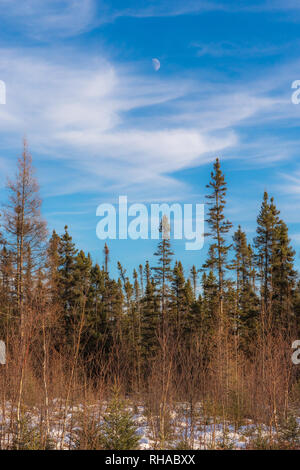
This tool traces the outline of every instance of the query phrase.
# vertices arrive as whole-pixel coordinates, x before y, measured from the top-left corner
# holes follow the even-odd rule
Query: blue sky
[[[49,224],[49,233],[54,228],[61,234],[66,223],[76,243],[101,263],[103,244],[96,236],[96,208],[101,202],[117,203],[118,195],[127,195],[129,202],[159,202],[202,203],[214,158],[220,157],[228,184],[228,217],[236,226],[240,223],[251,239],[255,233],[256,219],[264,190],[275,196],[275,201],[289,227],[299,263],[300,229],[300,185],[299,132],[300,106],[291,102],[291,83],[300,78],[299,45],[300,3],[296,1],[230,1],[162,0],[158,1],[92,0],[0,0],[1,16],[0,47],[0,79],[6,82],[8,103],[0,106],[0,131],[1,199],[5,199],[5,180],[15,172],[15,162],[20,153],[23,135],[27,136],[40,184],[43,201],[43,213]],[[134,266],[152,257],[156,241],[110,241],[112,273],[118,259],[131,271]],[[185,250],[184,241],[175,243],[177,257],[183,259],[187,270],[194,263],[200,267],[205,257],[206,247],[199,252]],[[155,72],[152,62],[153,57],[160,61],[162,67]]]

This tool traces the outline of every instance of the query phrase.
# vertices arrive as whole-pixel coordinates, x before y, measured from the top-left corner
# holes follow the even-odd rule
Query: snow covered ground
[[[236,428],[230,423],[220,419],[204,419],[201,415],[201,404],[195,407],[192,425],[189,405],[180,403],[173,410],[165,413],[164,449],[179,449],[183,450],[191,448],[196,449],[246,449],[253,439],[269,439],[273,430],[266,426],[257,426],[250,420],[244,420],[242,425]],[[54,448],[67,450],[76,448],[76,439],[82,426],[82,419],[89,419],[101,426],[107,403],[103,402],[86,406],[79,404],[70,406],[66,409],[64,401],[56,398],[49,404],[49,419],[50,439]],[[137,428],[137,432],[140,438],[140,449],[159,449],[161,417],[149,414],[144,406],[140,405],[127,407],[132,413]],[[1,449],[11,447],[14,439],[14,432],[16,432],[16,409],[9,401],[0,407],[0,439]],[[41,410],[35,407],[26,408],[22,409],[22,422],[26,422],[27,427],[39,433],[41,418]],[[43,410],[43,421],[45,424],[45,410]],[[300,424],[300,417],[297,422]]]

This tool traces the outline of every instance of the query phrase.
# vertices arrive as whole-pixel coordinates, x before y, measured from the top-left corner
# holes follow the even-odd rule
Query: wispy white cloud
[[[208,1],[180,0],[163,0],[159,2],[147,1],[141,2],[129,1],[117,4],[112,0],[0,0],[1,19],[3,23],[9,23],[10,27],[42,41],[47,41],[57,38],[77,35],[106,23],[112,22],[121,17],[132,17],[141,18],[155,16],[176,16],[184,14],[217,9],[217,4]]]
[[[107,183],[111,187],[128,187],[142,185],[144,190],[161,188],[177,190],[183,185],[169,175],[180,170],[209,160],[215,152],[235,144],[236,137],[233,131],[229,130],[221,135],[210,136],[191,126],[178,126],[170,121],[161,128],[159,115],[162,106],[169,105],[191,92],[191,82],[182,80],[147,79],[134,72],[120,68],[102,59],[86,60],[79,56],[75,62],[63,65],[57,61],[48,61],[36,56],[1,50],[0,71],[7,84],[7,105],[0,108],[0,121],[2,142],[6,147],[15,146],[15,135],[26,133],[34,151],[65,162],[69,167],[77,169],[78,175],[71,183],[62,183],[62,190],[68,192],[99,188],[99,180]],[[142,121],[138,115],[141,109],[151,109],[151,117]],[[54,191],[60,192],[57,184]]]
[[[0,107],[0,133],[2,146],[16,148],[16,137],[27,133],[33,153],[42,159],[61,162],[61,173],[47,171],[48,184],[55,180],[54,194],[102,190],[114,192],[126,191],[128,195],[140,193],[145,198],[159,194],[164,197],[188,193],[188,187],[174,176],[181,170],[210,162],[219,154],[235,157],[238,143],[245,158],[249,156],[249,141],[240,135],[239,128],[247,123],[265,122],[273,118],[274,111],[285,117],[295,110],[290,103],[284,107],[282,98],[271,94],[272,84],[262,90],[256,83],[229,84],[217,87],[207,81],[197,83],[191,79],[167,78],[157,75],[146,76],[132,67],[128,68],[121,67],[102,57],[84,57],[77,52],[66,50],[47,60],[32,51],[22,51],[0,50],[0,75],[7,83],[7,105]],[[266,163],[265,142],[257,143],[257,154],[256,163],[262,160]],[[287,158],[286,154],[281,155],[277,152],[268,158]]]
[[[194,13],[199,13],[214,10],[223,10],[224,6],[222,2],[218,2],[202,0],[197,1],[193,0],[161,0],[157,2],[147,0],[143,2],[132,1],[132,2],[127,2],[126,8],[119,10],[119,16],[131,16],[143,18],[144,17],[154,17],[177,16]],[[132,6],[128,6],[132,3]]]
[[[99,57],[85,59],[79,54],[69,62],[59,56],[46,60],[32,53],[2,50],[0,56],[0,73],[7,83],[7,105],[0,107],[0,130],[2,145],[15,147],[15,135],[27,134],[34,152],[46,158],[59,160],[74,171],[74,178],[56,178],[55,191],[65,193],[87,190],[96,191],[101,180],[102,190],[135,192],[142,191],[145,197],[159,190],[162,197],[175,191],[186,192],[188,188],[172,175],[181,170],[209,162],[218,154],[231,151],[231,156],[235,158],[237,143],[246,158],[251,148],[251,143],[243,142],[236,128],[246,123],[256,122],[273,119],[275,109],[279,114],[295,111],[292,105],[285,111],[281,98],[269,96],[268,92],[272,86],[261,92],[256,84],[244,84],[215,88],[213,84],[195,82],[187,79],[152,77],[145,77],[133,69],[125,69]],[[266,163],[265,142],[256,142],[256,163],[262,160]],[[288,158],[286,153],[268,155],[270,160]],[[62,57],[72,56],[67,51],[63,51]],[[142,114],[147,108],[149,113],[148,117]],[[203,90],[209,91],[207,97]]]
[[[95,0],[43,0],[42,2],[39,0],[0,0],[1,20],[3,23],[8,22],[13,29],[21,31],[29,35],[45,41],[51,40],[54,37],[64,37],[78,34],[90,29],[100,21],[96,14],[97,10]],[[103,20],[105,21],[105,10],[104,6],[100,0],[102,7]]]
[[[292,196],[295,198],[299,199],[300,195],[300,170],[299,168],[295,170],[294,169],[291,173],[281,172],[280,175],[281,179],[281,183],[277,185],[277,189],[281,191],[281,193]]]
[[[294,233],[290,234],[291,241],[296,245],[300,245],[300,233]]]
[[[300,10],[300,6],[298,0],[285,0],[284,2],[281,0],[263,0],[265,1],[255,0],[250,3],[245,0],[244,8],[251,11],[272,11],[270,10],[277,11],[275,10],[284,11],[295,11]],[[241,8],[244,5],[240,4]]]
[[[263,1],[253,0],[250,4],[247,0],[242,0],[237,3],[235,0],[230,1],[186,0],[161,0],[156,2],[152,0],[145,0],[141,2],[134,0],[128,0],[124,2],[117,2],[110,0],[0,0],[1,20],[3,24],[8,23],[11,29],[43,41],[50,41],[56,38],[63,38],[77,35],[118,19],[126,17],[144,18],[151,17],[172,17],[190,14],[199,14],[210,11],[222,11],[229,12],[250,11],[258,13],[262,11],[279,11],[287,13],[290,20],[297,20],[300,16],[292,17],[293,12],[297,13],[300,9],[299,1],[287,0],[283,2],[279,0],[267,0]],[[223,44],[222,48],[229,53],[230,45]],[[205,47],[198,53],[209,53]],[[217,54],[218,46],[214,46],[214,53]]]
[[[195,0],[161,0],[157,3],[152,0],[146,0],[142,2],[138,2],[135,0],[127,2],[125,9],[119,8],[116,17],[125,16],[131,16],[139,18],[148,17],[164,17],[177,16],[189,14],[199,14],[211,11],[238,12],[244,11],[258,13],[268,11],[277,11],[289,13],[300,11],[300,6],[298,0],[287,0],[284,2],[281,0],[239,0],[239,3],[235,0],[217,1]],[[107,5],[113,5],[113,2],[107,2]]]
[[[199,57],[205,56],[220,57],[241,57],[245,58],[269,56],[280,54],[295,46],[295,42],[275,45],[273,44],[258,44],[254,45],[249,43],[234,42],[225,40],[223,41],[206,43],[196,42],[190,45],[196,49],[196,52]]]

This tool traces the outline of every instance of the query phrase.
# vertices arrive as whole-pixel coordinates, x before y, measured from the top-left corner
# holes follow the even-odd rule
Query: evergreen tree
[[[171,280],[171,285],[172,289],[171,294],[172,300],[171,304],[172,312],[172,321],[175,331],[179,332],[182,326],[187,307],[185,303],[185,279],[181,262],[176,261],[173,271],[173,274]]]
[[[69,227],[65,226],[65,233],[60,237],[60,241],[58,250],[59,256],[59,295],[63,302],[64,308],[67,312],[74,307],[75,300],[74,293],[74,279],[76,260],[77,251],[71,237],[68,232],[68,228]]]
[[[275,241],[272,272],[273,278],[273,303],[274,315],[276,323],[285,329],[289,327],[292,328],[295,316],[293,311],[294,295],[297,274],[294,268],[294,260],[295,252],[290,245],[290,241],[288,235],[288,229],[286,225],[283,221],[280,221],[276,227],[275,234]]]
[[[197,289],[197,282],[198,272],[195,266],[196,265],[193,265],[190,272],[191,274],[193,290],[194,299],[196,299]]]
[[[137,433],[137,427],[134,421],[133,416],[126,406],[126,404],[120,397],[118,390],[115,388],[113,391],[113,397],[109,403],[103,418],[102,437],[103,448],[106,450],[137,450],[139,447],[139,437]]]
[[[177,337],[184,337],[188,343],[190,336],[194,333],[196,333],[197,327],[196,320],[200,321],[198,316],[199,312],[197,303],[194,297],[194,292],[190,280],[185,280],[182,263],[178,260],[174,266],[171,285],[171,299],[170,306],[172,326],[173,330]]]
[[[74,279],[77,251],[71,237],[68,232],[68,227],[65,225],[65,233],[60,238],[59,246],[58,250],[59,256],[58,279],[58,295],[63,309],[62,322],[62,327],[64,331],[64,337],[68,345],[72,344],[74,324],[74,309],[76,305],[77,294],[75,290],[75,279]]]
[[[141,263],[139,266],[139,273],[140,283],[141,291],[141,295],[144,296],[144,289],[143,272],[143,266]]]
[[[81,250],[76,256],[74,261],[73,272],[73,280],[74,304],[80,305],[83,298],[87,299],[88,298],[91,280],[91,276],[92,262],[90,254],[86,256],[84,252]]]
[[[109,249],[106,243],[105,243],[103,251],[104,257],[104,269],[106,274],[108,275],[108,270],[109,254]]]
[[[194,294],[194,290],[191,283],[190,278],[185,282],[184,289],[184,296],[183,303],[184,307],[183,324],[183,328],[182,335],[185,339],[187,343],[194,337],[198,337],[200,332],[201,324],[202,304],[202,300],[200,295],[198,299],[195,299]]]
[[[54,230],[48,244],[47,253],[47,264],[46,264],[48,271],[48,279],[50,294],[53,302],[56,299],[59,286],[59,275],[60,257],[59,253],[60,239],[59,235]]]
[[[90,268],[90,275],[88,295],[86,305],[86,328],[83,334],[83,342],[85,346],[85,356],[91,355],[95,356],[99,352],[101,352],[107,338],[108,325],[104,310],[104,287],[105,275],[104,271],[100,269],[99,265],[96,264]],[[97,364],[93,363],[93,367],[97,366]]]
[[[118,267],[122,283],[126,301],[125,306],[124,324],[126,341],[127,341],[128,350],[127,359],[132,371],[135,376],[134,381],[138,380],[140,372],[136,370],[140,368],[140,328],[139,295],[139,286],[137,278],[137,274],[135,270],[133,274],[134,280],[134,284],[133,286],[126,275],[126,270],[122,266],[120,262],[118,262]]]
[[[145,267],[145,272],[146,286],[145,295],[142,300],[141,305],[141,336],[142,354],[145,359],[153,356],[158,347],[158,339],[159,317],[159,305],[155,290],[155,285],[154,281],[151,277],[149,265],[147,260]]]
[[[103,301],[104,303],[104,312],[105,320],[107,327],[106,331],[107,341],[107,345],[108,351],[112,344],[122,343],[124,328],[123,330],[124,322],[123,324],[124,315],[123,317],[124,309],[124,298],[121,281],[120,279],[117,281],[113,279],[106,279],[105,284],[105,292]]]
[[[14,258],[13,253],[9,250],[8,250],[4,242],[3,247],[0,251],[0,306],[1,310],[0,321],[0,326],[2,334],[4,334],[5,325],[9,325],[11,322],[13,317],[12,314],[12,308],[15,303],[14,297],[15,293],[14,286],[14,266],[13,262]]]
[[[142,348],[141,323],[142,323],[141,314],[141,290],[138,279],[138,274],[135,269],[133,273],[134,283],[134,300],[132,304],[132,325],[134,331],[133,338],[133,342],[134,354],[136,361],[137,375],[137,379],[138,389],[140,389],[141,374],[141,370]]]
[[[163,215],[159,230],[162,237],[160,242],[158,244],[158,249],[154,254],[158,259],[158,266],[150,268],[154,271],[154,279],[155,285],[160,301],[160,305],[162,329],[164,331],[168,320],[167,317],[167,310],[170,293],[169,285],[172,280],[172,275],[171,262],[173,254],[170,243],[169,222],[167,217]]]
[[[253,281],[253,252],[250,245],[247,242],[246,235],[239,226],[237,231],[233,234],[233,247],[235,256],[232,263],[231,268],[235,270],[236,275],[235,288],[234,328],[236,336],[237,334],[240,342],[245,349],[250,342],[250,339],[255,335],[259,310],[259,302],[254,289],[255,285]]]
[[[202,308],[201,323],[201,327],[202,331],[209,335],[216,326],[217,321],[218,317],[218,285],[216,277],[214,275],[211,269],[208,274],[203,273],[201,281],[203,293]]]
[[[277,228],[279,221],[279,211],[276,209],[273,198],[269,199],[267,192],[264,192],[262,205],[257,220],[257,235],[254,241],[256,250],[256,263],[259,271],[258,276],[261,282],[261,312],[264,325],[270,328],[272,325],[272,306],[274,290],[273,289],[273,270],[275,258],[275,249]]]
[[[219,320],[223,325],[224,319],[223,305],[224,289],[224,275],[226,267],[228,252],[231,246],[226,243],[225,235],[228,233],[232,226],[231,222],[225,219],[224,210],[226,202],[225,200],[227,189],[227,185],[224,176],[221,171],[219,159],[216,159],[214,166],[214,170],[211,174],[211,181],[206,187],[212,191],[207,197],[210,207],[208,213],[208,217],[207,222],[210,228],[210,232],[206,234],[214,240],[210,247],[210,255],[204,267],[217,268],[218,286],[219,314]]]

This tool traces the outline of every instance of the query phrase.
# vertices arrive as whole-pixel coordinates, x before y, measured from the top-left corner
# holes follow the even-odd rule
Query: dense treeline
[[[189,273],[184,272],[182,264],[173,253],[170,239],[163,236],[163,227],[152,267],[147,260],[130,273],[118,262],[119,279],[112,279],[109,274],[109,248],[106,244],[103,251],[103,265],[94,264],[89,254],[77,249],[66,226],[63,234],[53,233],[48,241],[46,227],[40,213],[41,203],[26,142],[15,179],[8,183],[8,204],[3,208],[0,262],[0,336],[6,338],[13,333],[19,338],[19,359],[20,367],[19,406],[21,402],[23,384],[22,380],[29,351],[33,352],[32,356],[33,370],[44,372],[44,385],[49,379],[49,358],[61,357],[72,358],[71,381],[80,363],[81,376],[88,377],[92,381],[101,376],[119,381],[127,393],[141,393],[149,388],[149,382],[161,392],[160,413],[165,412],[171,387],[170,373],[180,388],[179,397],[189,402],[192,408],[195,400],[213,393],[224,407],[236,406],[241,414],[242,407],[260,415],[259,406],[266,411],[265,403],[258,404],[258,396],[268,395],[270,374],[278,380],[279,369],[270,371],[270,366],[277,356],[277,365],[289,355],[292,342],[300,334],[300,286],[294,266],[295,253],[290,244],[287,226],[281,218],[273,199],[265,191],[257,222],[256,236],[251,244],[241,226],[234,228],[226,216],[226,198],[227,186],[218,158],[214,163],[210,181],[207,186],[207,202],[206,241],[209,245],[208,258],[201,264],[199,253],[195,258],[195,264]],[[289,404],[288,396],[297,382],[297,369],[286,359],[288,380],[278,386],[282,392],[280,398],[269,397],[269,420],[276,423],[280,405],[287,411]],[[250,378],[262,387],[250,404],[250,393],[241,390]],[[166,435],[164,420],[160,424],[160,435]],[[8,342],[8,351],[13,346]]]

